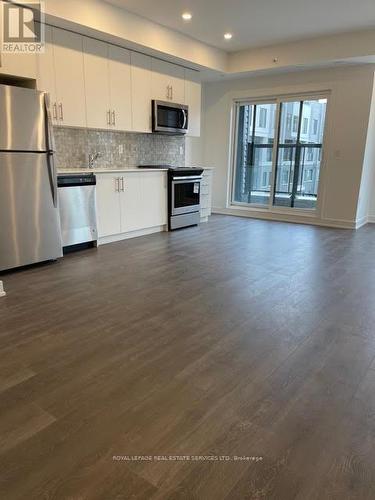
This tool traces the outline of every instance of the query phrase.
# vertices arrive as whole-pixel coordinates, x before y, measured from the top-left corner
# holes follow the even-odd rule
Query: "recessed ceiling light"
[[[226,40],[230,40],[231,39],[233,35],[230,33],[226,33],[225,32],[224,37]]]
[[[186,21],[188,21],[192,19],[192,14],[190,12],[186,12],[182,14],[182,18]]]

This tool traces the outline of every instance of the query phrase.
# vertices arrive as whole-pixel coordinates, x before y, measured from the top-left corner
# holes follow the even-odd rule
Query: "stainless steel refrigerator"
[[[48,260],[54,260],[62,256],[62,250],[60,224],[57,202],[57,182],[53,152],[53,132],[49,117],[47,95],[43,92],[11,86],[0,85],[0,271]]]

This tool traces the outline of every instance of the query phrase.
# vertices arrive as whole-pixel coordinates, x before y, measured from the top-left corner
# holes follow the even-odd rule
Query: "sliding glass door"
[[[271,191],[273,155],[275,133],[276,115],[276,103],[263,103],[261,104],[245,104],[238,107],[236,162],[235,175],[234,201],[240,203],[260,205],[268,205],[270,200]]]
[[[273,205],[295,208],[316,209],[320,172],[320,168],[327,99],[318,99],[316,100],[305,100],[280,103],[280,115],[277,151],[276,174]]]
[[[237,103],[236,142],[234,168],[233,203],[295,209],[316,210],[317,203],[327,102],[326,98],[317,97],[304,100],[284,100],[276,99],[275,102],[250,104],[251,103]]]

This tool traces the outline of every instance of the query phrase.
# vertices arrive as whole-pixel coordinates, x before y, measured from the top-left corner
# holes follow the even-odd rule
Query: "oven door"
[[[200,197],[201,177],[199,176],[193,177],[177,177],[172,179],[171,202],[171,215],[178,215],[200,211]]]
[[[186,134],[188,130],[188,106],[184,105],[174,104],[168,102],[158,101],[153,101],[153,132],[179,134]]]

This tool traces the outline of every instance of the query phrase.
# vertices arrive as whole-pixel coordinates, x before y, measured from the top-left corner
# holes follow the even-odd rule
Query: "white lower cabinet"
[[[212,198],[212,170],[205,169],[202,176],[201,189],[201,221],[206,222],[211,214]]]
[[[142,211],[142,223],[143,227],[149,227],[162,226],[167,224],[167,202],[168,198],[167,179],[167,172],[146,172],[140,176],[140,187],[142,195],[142,203],[144,207]]]
[[[121,232],[124,233],[139,230],[143,228],[142,223],[142,216],[144,208],[141,193],[141,181],[140,174],[136,173],[132,174],[133,173],[126,174],[125,172],[120,179],[121,183],[120,205],[121,219]]]
[[[99,238],[118,237],[115,239],[121,239],[120,235],[125,235],[132,232],[155,229],[156,230],[167,223],[167,172],[142,172],[132,172],[106,173],[96,174],[97,180],[97,209],[98,231]]]
[[[96,174],[97,184],[96,188],[97,206],[97,212],[98,234],[100,238],[110,236],[121,233],[120,199],[119,182],[119,177],[120,176],[108,173],[103,174]]]

